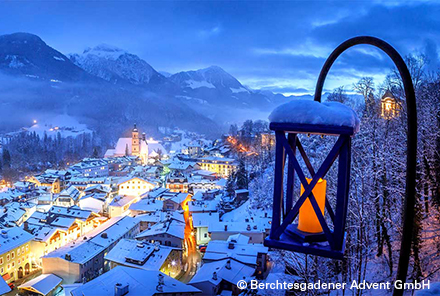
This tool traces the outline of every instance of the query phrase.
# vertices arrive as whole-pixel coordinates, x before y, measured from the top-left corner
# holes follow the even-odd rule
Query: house
[[[213,262],[226,259],[232,259],[239,262],[254,268],[256,272],[255,274],[262,278],[268,275],[268,248],[261,244],[253,244],[249,243],[249,237],[239,234],[236,235],[231,235],[227,241],[221,241],[213,240],[208,243],[203,259],[204,262]]]
[[[111,182],[111,179],[106,177],[97,177],[91,178],[79,176],[80,177],[74,176],[76,177],[72,177],[69,181],[68,184],[73,186],[77,188],[79,190],[84,190],[88,187],[94,185],[107,185],[108,182]]]
[[[163,202],[163,209],[169,211],[175,211],[185,209],[186,205],[190,199],[190,195],[187,193],[176,193],[176,194],[172,196],[168,195],[164,195],[167,197],[164,197]]]
[[[141,232],[151,227],[151,226],[164,221],[172,219],[185,223],[184,216],[183,214],[176,211],[171,212],[169,211],[158,211],[154,212],[151,212],[143,214],[140,214],[135,216],[140,222],[140,230]]]
[[[208,230],[210,224],[213,223],[218,223],[219,221],[219,213],[215,213],[209,212],[207,213],[193,213],[192,216],[192,221],[196,236],[196,241],[198,245],[203,245],[208,243],[211,239]]]
[[[5,205],[3,210],[0,214],[0,226],[6,227],[10,227],[21,226],[26,219],[28,218],[27,211],[21,207],[21,203],[19,202],[11,202]]]
[[[185,173],[189,173],[194,170],[198,170],[200,168],[197,162],[192,161],[188,161],[180,160],[178,158],[174,158],[168,166],[168,168],[170,171],[171,172],[176,172],[184,174]]]
[[[38,196],[38,200],[37,202],[39,207],[47,206],[50,208],[52,205],[56,196],[52,193],[43,193]]]
[[[29,181],[27,182],[31,182],[36,184],[36,186],[46,188],[51,192],[54,193],[60,193],[63,187],[62,188],[62,183],[59,176],[50,174],[43,174],[41,175],[33,176],[27,180]]]
[[[109,167],[107,161],[104,160],[99,158],[85,158],[80,162],[70,166],[70,169],[74,170],[78,172],[84,177],[104,177],[109,176]]]
[[[104,257],[121,239],[135,237],[139,232],[139,221],[131,217],[118,217],[112,218],[89,233],[66,245],[42,257],[43,273],[51,273],[63,278],[64,283],[69,284],[88,281],[98,276],[109,269],[109,265],[104,263]]]
[[[400,114],[401,106],[401,102],[397,99],[395,97],[388,89],[384,94],[381,99],[381,114],[382,118],[387,119],[391,119],[396,117]]]
[[[158,223],[150,227],[136,236],[136,239],[153,243],[157,242],[161,245],[169,246],[179,248],[184,248],[185,228],[185,223],[172,219],[170,219],[163,222]]]
[[[142,178],[138,177],[127,177],[119,180],[118,185],[118,194],[121,195],[136,196],[138,197],[144,193],[150,191],[156,187],[156,184]]]
[[[81,209],[75,206],[70,208],[54,206],[46,213],[40,212],[34,212],[32,216],[24,223],[24,229],[35,236],[31,243],[33,253],[37,262],[41,264],[41,257],[55,250],[64,246],[69,243],[90,232],[106,221],[108,219],[88,210]]]
[[[247,279],[253,275],[255,271],[255,269],[247,265],[231,259],[225,259],[217,261],[203,264],[189,283],[191,285],[202,291],[203,295],[219,295],[225,291],[230,291],[230,295],[239,295],[243,290],[238,289],[236,285],[241,280]]]
[[[199,165],[202,170],[206,170],[217,173],[217,175],[223,178],[226,178],[231,174],[236,171],[237,167],[237,164],[235,160],[231,158],[214,157],[210,156],[211,157],[205,157],[198,160]]]
[[[194,193],[198,191],[204,191],[209,190],[222,189],[223,187],[224,186],[219,186],[218,183],[219,180],[208,178],[207,178],[201,176],[195,175],[191,177],[190,177],[188,181],[188,184],[189,192]],[[224,179],[219,179],[222,180]]]
[[[28,182],[32,182],[39,187],[46,188],[52,193],[60,193],[65,187],[67,183],[72,176],[72,172],[64,170],[59,170],[47,169],[43,174],[31,177],[27,179]]]
[[[257,243],[262,244],[266,236],[266,229],[263,224],[258,221],[250,221],[246,223],[228,222],[221,222],[209,225],[208,230],[211,235],[211,240],[227,240],[229,236],[236,234],[242,234],[249,237],[252,243]]]
[[[35,295],[54,296],[58,294],[58,293],[62,291],[61,285],[62,279],[52,274],[42,274],[37,277],[30,280],[19,286],[18,289],[21,293],[21,295],[28,295],[26,294]]]
[[[148,193],[143,195],[142,194],[142,199],[149,200],[153,200],[162,201],[164,210],[172,211],[181,210],[186,207],[187,203],[189,202],[191,197],[188,193],[184,193],[172,192],[165,188],[158,188]]]
[[[147,168],[147,169],[144,173],[147,178],[151,178],[156,179],[160,177],[162,172],[162,168],[157,166],[151,166]]]
[[[146,242],[141,242],[137,240],[127,239],[122,239],[105,257],[104,259],[110,262],[110,269],[120,265],[147,270],[151,270],[160,271],[172,277],[178,276],[183,268],[182,261],[182,250],[177,248],[170,247],[157,244],[153,244]]]
[[[133,167],[140,163],[140,159],[136,156],[122,156],[118,157],[114,157],[106,158],[107,163],[108,161],[109,169],[109,175],[112,176],[127,176],[131,171]]]
[[[108,207],[108,213],[110,218],[115,217],[128,215],[130,212],[129,210],[131,205],[136,202],[139,201],[140,197],[136,196],[123,196],[117,195],[111,202]]]
[[[33,236],[19,227],[13,227],[11,228],[1,229],[0,234],[0,273],[3,279],[8,283],[15,281],[29,275],[32,270],[32,260],[31,256],[30,243],[33,238]]]
[[[14,188],[24,193],[29,194],[30,194],[35,190],[36,184],[32,182],[22,181],[18,181],[13,184]]]
[[[103,213],[105,210],[108,195],[105,193],[96,193],[92,192],[94,193],[89,193],[81,197],[78,204],[81,209],[86,209],[91,210],[96,213]]]
[[[213,212],[217,212],[217,208],[219,203],[218,200],[212,199],[214,200],[197,200],[189,201],[188,204],[189,211],[192,213],[198,213]]]
[[[136,216],[142,214],[154,213],[158,211],[161,211],[164,207],[164,202],[161,200],[151,199],[147,197],[148,198],[143,198],[140,200],[130,205],[129,209],[132,216]]]
[[[188,191],[188,177],[184,173],[177,171],[171,173],[167,175],[166,182],[166,188],[173,192],[187,193]]]
[[[166,275],[159,271],[147,270],[122,266],[118,266],[101,275],[95,279],[71,291],[71,296],[83,296],[87,295],[102,296],[116,295],[135,296],[164,296],[185,295],[189,296],[194,295],[200,295],[200,290],[190,285],[185,284]]]
[[[63,190],[55,199],[54,204],[57,206],[70,207],[78,204],[80,199],[81,193],[75,186],[71,186]]]
[[[11,194],[11,190],[9,190],[5,192],[0,192],[0,206],[3,206],[9,203],[14,200],[14,196]]]

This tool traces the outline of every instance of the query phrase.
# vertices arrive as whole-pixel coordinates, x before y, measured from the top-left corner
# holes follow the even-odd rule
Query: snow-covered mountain
[[[38,36],[26,33],[17,33],[0,36],[0,127],[4,128],[15,120],[14,125],[22,125],[21,121],[29,121],[28,114],[40,115],[44,112],[52,114],[64,114],[89,119],[88,126],[98,128],[113,135],[120,128],[133,122],[144,123],[144,129],[157,130],[157,126],[178,127],[203,133],[218,131],[220,126],[249,118],[258,113],[259,118],[267,118],[267,114],[278,104],[287,99],[282,95],[253,90],[244,86],[233,76],[218,66],[213,66],[203,69],[177,73],[173,75],[162,75],[147,62],[136,55],[119,48],[105,44],[86,49],[83,53],[66,56],[48,45]],[[21,115],[14,118],[9,118],[12,113]]]
[[[104,44],[102,44],[92,48],[88,48],[81,54],[70,54],[70,58],[72,62],[89,73],[110,82],[115,83],[122,81],[127,81],[133,84],[139,85],[146,84],[153,82],[157,83],[165,80],[164,76],[160,74],[151,66],[145,61],[141,59],[136,55],[127,52],[117,47]]]
[[[269,97],[262,93],[254,91],[244,86],[234,77],[218,66],[209,66],[211,67],[193,71],[180,72],[173,75],[168,79],[180,86],[184,93],[183,97],[188,101],[200,102],[201,100],[206,104],[216,107],[251,108],[264,109],[268,109],[273,103]]]
[[[83,57],[81,66],[85,68],[90,67],[88,72],[79,67],[63,54],[48,45],[36,35],[25,33],[17,33],[0,36],[0,132],[8,132],[27,125],[35,118],[40,119],[61,114],[66,114],[75,118],[84,118],[88,127],[110,137],[118,135],[135,121],[145,131],[151,133],[157,132],[157,126],[176,127],[206,133],[219,131],[219,125],[205,115],[182,103],[173,95],[181,89],[158,73],[144,61],[133,55],[108,46],[87,50]]]
[[[50,81],[55,82],[66,81],[95,80],[94,78],[75,65],[63,54],[47,45],[41,38],[35,35],[27,33],[16,33],[0,36],[0,70],[6,74],[23,75],[35,79]]]
[[[194,89],[201,88],[215,88],[221,90],[228,90],[233,93],[238,93],[242,92],[249,93],[249,90],[244,87],[237,79],[218,66],[211,66],[207,68],[194,71],[180,72],[175,74],[170,77],[170,79],[181,87],[185,89],[186,88]]]

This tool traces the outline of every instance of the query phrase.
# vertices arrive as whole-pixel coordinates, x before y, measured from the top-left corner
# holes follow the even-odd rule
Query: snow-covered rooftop
[[[59,277],[53,274],[43,274],[39,276],[26,282],[18,287],[19,289],[23,289],[28,290],[32,292],[37,292],[42,295],[47,295],[53,290],[61,283],[62,279]]]
[[[44,256],[46,258],[59,257],[64,259],[66,254],[70,255],[70,261],[80,264],[85,263],[108,247],[116,241],[123,237],[126,233],[135,227],[139,222],[136,218],[126,216],[124,217],[118,217],[112,218],[90,232],[74,241]],[[103,235],[104,232],[107,235]]]
[[[176,250],[178,249],[166,246],[156,245],[131,239],[123,239],[117,243],[117,244],[105,257],[106,260],[114,262],[120,265],[139,268],[147,270],[159,270],[162,266],[172,250]]]
[[[219,213],[214,212],[214,213],[208,212],[210,213],[194,213],[192,214],[193,222],[193,227],[197,228],[198,227],[207,227],[212,223],[218,223],[219,221]]]
[[[19,227],[13,227],[11,228],[1,229],[0,238],[0,254],[3,254],[11,250],[28,242],[33,239],[34,236],[30,234],[21,228]]]
[[[146,270],[120,266],[114,268],[95,279],[79,287],[71,292],[72,296],[77,296],[90,295],[101,296],[114,295],[115,288],[115,284],[128,285],[128,292],[125,296],[133,296],[138,295],[149,296],[158,295],[159,275],[163,276],[163,283],[161,286],[162,292],[160,294],[165,293],[169,295],[173,294],[182,295],[200,292],[198,289],[190,285],[185,284],[166,275],[158,271]]]
[[[179,238],[183,240],[184,239],[184,235],[185,223],[172,219],[169,220],[161,223],[158,223],[152,226],[146,230],[137,235],[136,238],[139,239],[147,238],[153,236],[162,234],[166,234]]]
[[[205,282],[210,282],[215,285],[219,284],[223,280],[224,280],[234,285],[239,281],[245,278],[252,276],[255,271],[255,269],[239,262],[232,260],[228,259],[217,261],[204,264],[192,279],[189,283],[190,284]],[[230,260],[230,268],[227,268],[227,262]],[[213,274],[215,271],[217,275],[217,279],[214,278]]]

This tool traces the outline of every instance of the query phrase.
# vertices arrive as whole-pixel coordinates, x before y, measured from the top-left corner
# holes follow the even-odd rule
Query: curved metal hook
[[[380,39],[369,36],[360,36],[349,39],[338,46],[330,55],[326,61],[320,73],[316,86],[314,100],[321,102],[321,95],[325,79],[331,67],[335,61],[344,51],[353,46],[363,44],[372,45],[382,50],[392,59],[398,70],[402,79],[405,91],[407,112],[407,159],[406,182],[404,209],[404,218],[400,254],[396,279],[405,283],[408,269],[411,250],[414,219],[415,196],[416,192],[416,164],[417,142],[417,114],[415,94],[413,85],[410,73],[404,61],[398,52],[388,43]],[[395,289],[393,295],[398,296],[403,295],[403,290],[399,290]]]

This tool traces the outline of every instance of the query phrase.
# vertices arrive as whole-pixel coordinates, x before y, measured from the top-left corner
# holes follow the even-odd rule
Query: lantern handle
[[[347,40],[339,45],[330,55],[326,61],[320,73],[316,86],[314,100],[320,102],[324,81],[331,67],[335,61],[344,51],[353,46],[363,44],[372,45],[382,50],[391,58],[398,70],[403,82],[406,97],[407,117],[407,157],[406,184],[404,206],[404,215],[403,228],[400,253],[396,280],[406,281],[411,251],[413,226],[415,213],[414,214],[416,188],[416,166],[417,144],[417,113],[415,93],[410,73],[403,59],[397,51],[388,43],[380,39],[369,36],[359,36]],[[403,289],[395,289],[393,295],[398,296],[403,295]]]

